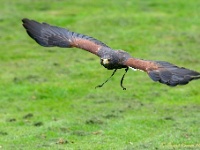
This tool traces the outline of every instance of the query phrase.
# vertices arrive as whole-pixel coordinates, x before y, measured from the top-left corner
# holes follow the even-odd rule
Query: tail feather
[[[191,81],[196,79],[200,79],[200,73],[195,71],[190,70],[185,68],[176,66],[167,62],[158,61],[154,63],[157,65],[157,69],[149,70],[147,70],[147,72],[149,76],[152,80],[157,81],[161,83],[166,84],[169,86],[183,85],[187,84]]]

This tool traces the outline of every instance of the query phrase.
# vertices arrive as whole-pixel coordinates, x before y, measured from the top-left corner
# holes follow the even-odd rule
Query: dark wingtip
[[[24,18],[22,20],[23,23],[29,20],[30,19]]]
[[[42,37],[41,32],[42,27],[40,23],[36,22],[36,21],[25,18],[22,19],[23,24],[22,24],[26,31],[29,36],[33,39],[39,44],[46,47],[47,46],[49,46],[45,38]]]
[[[167,62],[156,62],[157,66],[158,64],[158,68],[159,69],[153,70],[148,71],[148,74],[151,79],[167,85],[170,86],[184,85],[189,83],[189,82],[193,80],[200,79],[200,73],[195,71],[184,68],[178,67],[174,65]]]
[[[26,18],[23,18],[22,21],[23,22],[23,26],[29,22],[32,21]]]
[[[23,24],[22,24],[25,29],[27,30],[28,27],[31,21],[32,20],[26,19],[28,18],[23,18],[22,20]]]
[[[23,24],[22,24],[25,28],[25,23],[29,20],[27,18],[23,18],[22,20]]]

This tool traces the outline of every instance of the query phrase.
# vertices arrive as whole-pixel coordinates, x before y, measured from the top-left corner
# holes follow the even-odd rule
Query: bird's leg
[[[123,85],[123,81],[126,74],[129,69],[128,66],[125,70],[125,72],[122,77],[121,79],[120,86],[124,89],[122,90],[126,90],[126,89]]]
[[[94,88],[99,88],[103,86],[105,83],[109,81],[109,78],[110,80],[112,76],[116,73],[117,69],[115,69],[112,74],[106,81],[99,85]]]

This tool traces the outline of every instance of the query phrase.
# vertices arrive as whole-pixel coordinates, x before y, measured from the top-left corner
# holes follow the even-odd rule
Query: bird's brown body
[[[133,58],[130,54],[122,50],[114,50],[103,43],[94,38],[81,34],[69,31],[69,30],[44,23],[39,23],[33,20],[23,19],[23,25],[30,37],[31,37],[39,44],[46,47],[58,46],[59,47],[69,48],[74,47],[83,49],[96,55],[100,57],[100,63],[106,68],[110,70],[114,69],[113,76],[117,69],[126,68],[126,73],[129,67],[141,70],[147,73],[151,79],[170,86],[183,85],[194,79],[200,79],[200,73],[198,72],[174,65],[167,62],[161,61],[151,61]],[[125,89],[122,85],[123,79],[125,74],[124,74],[121,81],[121,86]],[[102,85],[98,86],[99,87],[103,86],[104,82]]]

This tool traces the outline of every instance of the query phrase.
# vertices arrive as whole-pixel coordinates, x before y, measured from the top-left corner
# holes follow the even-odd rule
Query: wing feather
[[[133,58],[129,58],[124,64],[133,68],[142,70],[146,72],[153,81],[157,81],[161,83],[165,84],[169,86],[184,85],[195,79],[200,79],[200,73],[186,68],[176,66],[176,65],[163,61],[152,61],[137,59]]]
[[[46,23],[40,23],[33,20],[30,20],[25,18],[25,19],[22,20],[24,28],[25,28],[29,36],[35,40],[36,42],[42,46],[47,47],[51,47],[56,46],[66,48],[76,47],[79,48],[86,50],[94,54],[97,54],[98,50],[102,47],[108,47],[107,45],[96,39],[89,36],[70,31],[66,29],[54,26],[52,26]]]

